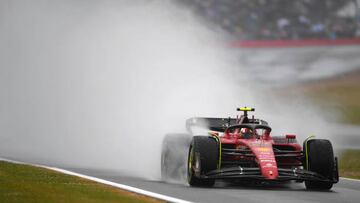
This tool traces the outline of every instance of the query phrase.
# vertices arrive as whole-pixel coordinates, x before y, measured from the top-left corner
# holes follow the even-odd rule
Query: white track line
[[[90,180],[115,187],[132,192],[140,194],[169,202],[180,203],[191,203],[191,202],[183,200],[168,196],[148,191],[133,187],[113,182],[98,178],[85,175],[66,170],[54,167],[50,167],[42,165],[26,163],[2,158],[0,158],[0,161],[4,161],[12,163],[29,165],[43,168],[59,172],[65,174],[75,176],[86,179]]]
[[[358,179],[354,179],[350,178],[340,177],[340,179],[351,181],[360,182],[360,180]]]

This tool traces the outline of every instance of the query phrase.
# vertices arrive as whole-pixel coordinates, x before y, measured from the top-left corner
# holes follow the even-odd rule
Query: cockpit
[[[270,136],[271,129],[269,126],[265,125],[244,124],[241,124],[237,125],[233,125],[226,129],[224,135],[226,136],[237,137],[240,139],[250,139],[254,138],[258,139],[268,137]]]

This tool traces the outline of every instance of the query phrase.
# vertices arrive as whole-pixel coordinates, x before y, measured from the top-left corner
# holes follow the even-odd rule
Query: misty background
[[[185,120],[190,117],[199,116],[227,117],[236,115],[235,108],[242,106],[256,107],[255,115],[269,121],[275,134],[296,133],[300,141],[312,134],[330,138],[335,134],[327,127],[338,117],[334,111],[324,113],[301,93],[287,92],[288,97],[273,96],[271,89],[313,79],[320,79],[357,69],[360,63],[358,55],[359,47],[327,48],[307,48],[276,51],[264,49],[251,50],[229,47],[228,42],[234,39],[229,33],[213,26],[184,5],[174,1],[109,1],[56,1],[36,0],[32,1],[2,0],[0,4],[0,156],[52,165],[104,169],[112,170],[150,179],[158,179],[160,175],[160,155],[162,139],[168,133],[185,133]],[[323,68],[329,64],[331,68]]]

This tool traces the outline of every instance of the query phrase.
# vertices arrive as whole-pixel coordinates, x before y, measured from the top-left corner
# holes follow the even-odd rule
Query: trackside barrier
[[[331,46],[352,45],[360,45],[360,38],[351,38],[347,39],[317,39],[295,40],[241,40],[230,43],[230,46],[234,48],[279,48],[296,47],[317,46]]]

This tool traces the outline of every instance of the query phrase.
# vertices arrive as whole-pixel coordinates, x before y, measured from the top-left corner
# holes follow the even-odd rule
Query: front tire
[[[188,160],[188,182],[190,186],[206,187],[210,187],[214,185],[216,179],[204,179],[200,177],[200,176],[205,174],[210,171],[215,170],[217,166],[219,154],[218,142],[212,137],[204,136],[194,136],[189,149]]]
[[[334,180],[334,174],[335,160],[332,145],[329,140],[321,139],[313,139],[304,143],[304,150],[307,155],[307,159],[304,164],[307,170],[317,173],[325,177],[330,180]],[[328,190],[332,188],[334,182],[316,181],[305,181],[305,185],[307,189],[312,190]]]

